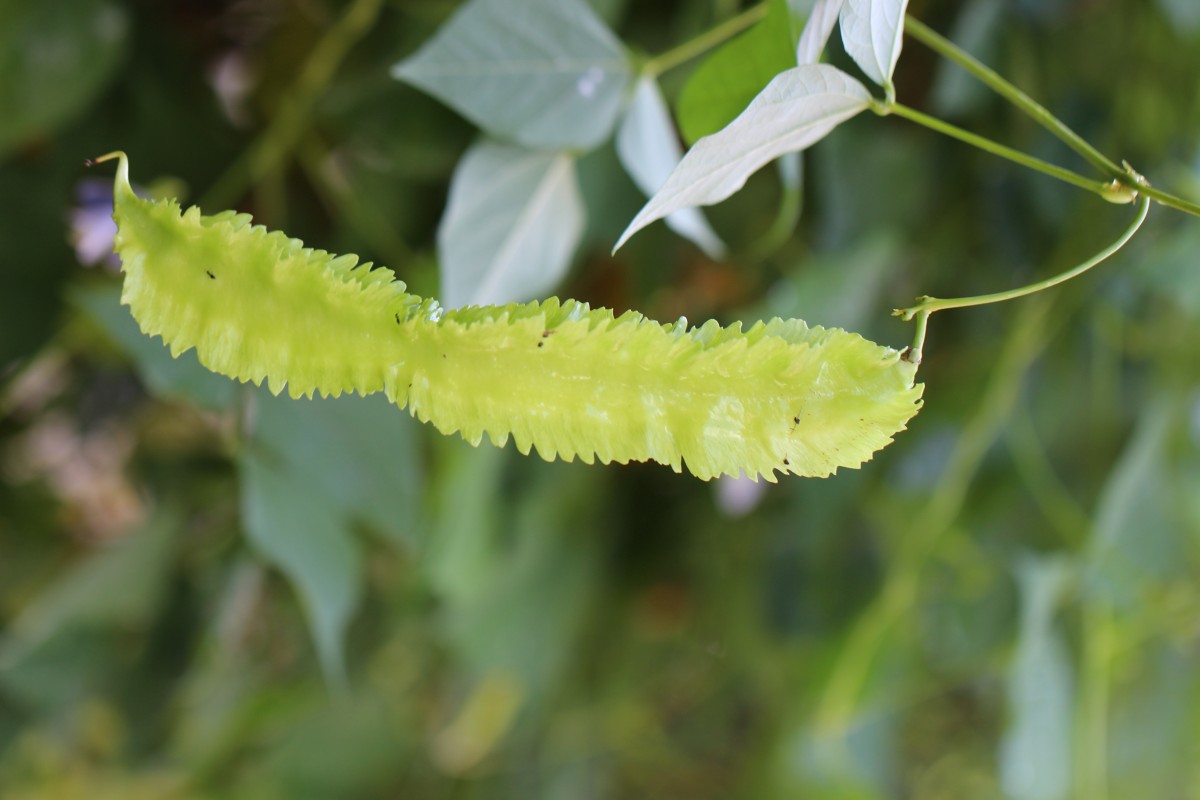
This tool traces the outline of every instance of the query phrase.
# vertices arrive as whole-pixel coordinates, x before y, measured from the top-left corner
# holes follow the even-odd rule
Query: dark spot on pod
[[[442,354],[442,358],[445,359],[447,358],[447,356],[446,354]]]
[[[540,348],[544,347],[544,342],[538,342],[537,345],[538,348]]]
[[[398,311],[394,316],[396,324],[401,324],[401,320],[399,316]]]
[[[790,463],[789,459],[785,457],[785,458],[782,459],[782,464],[786,466],[791,464]]]
[[[797,425],[800,423],[800,418],[799,416],[795,416],[794,418],[793,416],[793,423]]]
[[[210,271],[206,270],[206,273],[209,278],[215,280],[216,276]]]
[[[547,338],[556,332],[552,330],[545,330],[541,333],[542,338]]]

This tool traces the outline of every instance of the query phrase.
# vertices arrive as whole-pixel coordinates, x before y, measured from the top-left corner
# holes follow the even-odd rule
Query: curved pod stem
[[[1151,200],[1149,196],[1143,195],[1138,206],[1138,212],[1133,222],[1115,241],[1088,259],[1072,268],[1049,278],[1012,289],[983,295],[945,299],[928,296],[919,297],[916,306],[893,310],[893,315],[908,321],[916,319],[917,327],[913,344],[905,353],[905,359],[916,364],[920,363],[928,316],[937,311],[997,303],[1015,299],[1042,291],[1077,277],[1116,253],[1137,233],[1147,217]]]

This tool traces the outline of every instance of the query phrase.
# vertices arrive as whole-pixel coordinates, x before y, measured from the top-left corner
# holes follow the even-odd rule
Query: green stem
[[[765,17],[769,9],[768,3],[764,2],[750,8],[692,39],[648,60],[643,67],[643,74],[654,77],[683,64],[740,33]]]
[[[915,18],[906,15],[905,32],[949,60],[961,67],[1018,108],[1066,144],[1109,178],[1124,182],[1129,177],[1124,169],[1105,156],[1045,108],[996,72]]]
[[[1143,184],[1137,191],[1152,198],[1160,204],[1200,217],[1200,205],[1159,190],[1147,184]]]
[[[894,114],[1003,158],[1070,184],[1093,192],[1110,201],[1120,201],[1124,198],[1132,199],[1136,192],[1128,191],[1122,193],[1115,189],[1113,183],[1093,180],[968,131],[898,103],[878,104],[873,109],[880,115]]]
[[[917,317],[919,327],[930,314],[941,310],[982,305],[1007,301],[1032,294],[1065,282],[1082,274],[1120,250],[1140,228],[1147,216],[1150,203],[1150,197],[1143,197],[1140,201],[1136,218],[1117,240],[1090,258],[1071,269],[1046,279],[1013,289],[989,294],[961,298],[941,299],[926,296],[918,299],[918,304],[912,307],[894,310],[894,314],[907,321]]]
[[[926,335],[928,319],[930,312],[917,312],[913,344],[902,353],[901,357],[905,360],[918,366],[921,364],[923,356],[923,346]],[[905,317],[906,321],[912,317]]]
[[[1160,204],[1196,216],[1200,216],[1200,204],[1179,197],[1152,187],[1126,165],[1122,167],[1108,158],[1044,107],[1000,75],[915,18],[905,17],[905,32],[947,59],[961,67],[1014,105],[1066,144],[1112,181],[1101,193],[1106,199],[1118,202],[1127,197],[1131,199],[1136,192],[1149,195]],[[1096,184],[1085,185],[1065,176],[1075,174],[1052,166],[1053,171],[1047,173],[1096,192]],[[942,132],[973,144],[978,143],[954,132],[953,126],[947,126]],[[1002,148],[1009,153],[990,151],[1009,159],[1014,151]],[[918,122],[925,124],[933,118],[926,117]],[[1041,167],[1022,161],[1037,170]]]
[[[302,67],[296,80],[281,100],[278,110],[266,129],[205,194],[200,203],[204,207],[228,208],[250,186],[254,185],[279,166],[294,150],[308,129],[313,108],[345,57],[353,47],[371,28],[383,4],[383,0],[354,0],[345,12],[319,41]]]

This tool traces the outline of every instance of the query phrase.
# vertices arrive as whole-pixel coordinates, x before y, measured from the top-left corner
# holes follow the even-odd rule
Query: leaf
[[[122,7],[104,0],[78,0],[69,6],[32,0],[6,0],[0,7],[0,159],[13,148],[34,137],[46,135],[81,111],[94,100],[122,60],[129,21]]]
[[[893,72],[902,48],[903,23],[908,0],[846,0],[840,12],[840,24],[843,42],[847,52],[869,78],[885,88],[891,87]]]
[[[1088,549],[1085,583],[1089,598],[1122,609],[1134,609],[1144,605],[1146,595],[1179,575],[1188,558],[1182,546],[1188,534],[1172,513],[1172,480],[1177,468],[1170,457],[1173,444],[1187,439],[1184,403],[1180,398],[1164,395],[1144,410],[1130,442],[1106,481]]]
[[[842,8],[844,0],[817,0],[807,20],[796,49],[797,63],[801,65],[818,63]]]
[[[361,597],[362,565],[360,549],[345,519],[334,505],[304,482],[298,480],[273,458],[271,448],[253,439],[243,451],[241,459],[242,515],[247,536],[266,559],[283,571],[300,595],[313,634],[322,668],[329,679],[337,685],[345,682],[343,643],[345,629]]]
[[[230,408],[234,400],[237,386],[200,366],[193,352],[174,359],[166,347],[142,334],[134,320],[119,304],[120,286],[98,285],[78,288],[69,294],[73,302],[98,323],[108,337],[132,359],[138,373],[147,386],[159,397],[181,397],[204,408],[219,410]]]
[[[1000,778],[1005,796],[1017,800],[1060,800],[1066,798],[1071,787],[1073,682],[1070,663],[1064,642],[1052,623],[1069,571],[1065,561],[1051,557],[1031,557],[1019,563],[1017,575],[1022,604],[1016,652],[1008,678],[1008,698],[1011,720],[1000,746]]]
[[[254,394],[252,431],[241,457],[243,521],[248,536],[266,560],[278,567],[300,593],[325,674],[336,684],[344,679],[342,645],[345,629],[358,605],[363,580],[360,548],[352,527],[361,520],[393,541],[412,534],[419,511],[420,478],[412,451],[411,423],[380,398],[345,397],[295,401],[261,391]]]
[[[471,0],[413,56],[393,66],[392,76],[425,90],[452,107],[493,136],[513,140],[534,149],[594,148],[610,135],[632,74],[621,44],[584,0]]]
[[[438,230],[443,302],[449,307],[523,300],[542,295],[553,289],[565,274],[584,229],[585,213],[575,174],[574,158],[562,153],[540,152],[485,140],[473,146],[462,159],[451,182],[448,206]]]
[[[690,76],[678,99],[677,113],[680,129],[686,141],[691,143],[720,130],[738,116],[776,75],[795,66],[794,49],[790,31],[790,20],[786,5],[780,2],[771,2],[767,16],[751,28],[714,51]]]
[[[667,179],[682,157],[683,151],[677,140],[668,108],[656,82],[652,77],[646,76],[638,81],[629,109],[617,133],[616,150],[622,164],[639,188],[648,196],[652,195]],[[677,233],[693,242],[712,258],[721,258],[725,251],[724,245],[710,227],[701,213],[695,209],[682,209],[666,217],[666,224]]]
[[[1172,25],[1188,33],[1193,34],[1200,29],[1200,5],[1191,0],[1159,0],[1158,4],[1164,13],[1170,20]]]
[[[300,402],[259,391],[256,395],[254,439],[271,451],[272,462],[287,472],[290,479],[308,493],[318,495],[346,520],[368,524],[372,531],[393,542],[411,541],[420,515],[422,479],[413,422],[380,396],[366,398],[353,395]]]
[[[839,124],[866,109],[870,102],[870,95],[860,83],[834,67],[816,64],[792,68],[778,75],[754,100],[739,117],[722,130],[697,142],[672,173],[668,180],[630,224],[616,245],[616,250],[637,230],[682,208],[718,203],[742,187],[750,174],[784,153],[802,150],[824,137]]]
[[[1010,5],[1004,0],[971,0],[963,4],[948,38],[956,45],[984,63],[997,61],[997,51],[1001,35],[1007,28],[1006,16],[1010,11]],[[931,102],[939,116],[953,117],[979,111],[994,97],[987,87],[953,62],[939,60],[931,95]]]

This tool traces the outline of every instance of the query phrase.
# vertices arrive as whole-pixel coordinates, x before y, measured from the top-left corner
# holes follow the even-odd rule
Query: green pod
[[[389,270],[305,247],[299,241],[251,224],[249,216],[230,212],[204,217],[195,206],[183,211],[177,202],[140,200],[130,188],[126,155],[113,153],[120,160],[114,190],[116,246],[125,274],[122,298],[145,333],[162,337],[175,356],[194,347],[202,364],[217,373],[298,395],[385,392],[389,399],[445,434],[457,432],[474,445],[486,435],[499,446],[512,437],[522,454],[534,447],[545,460],[656,461],[705,479],[724,474],[828,476],[841,467],[858,467],[889,442],[919,409],[923,385],[914,385],[916,369],[896,352],[839,329],[810,328],[799,320],[773,320],[742,331],[740,326],[661,324],[632,312],[616,317],[610,310],[559,300],[448,310],[409,293]]]

